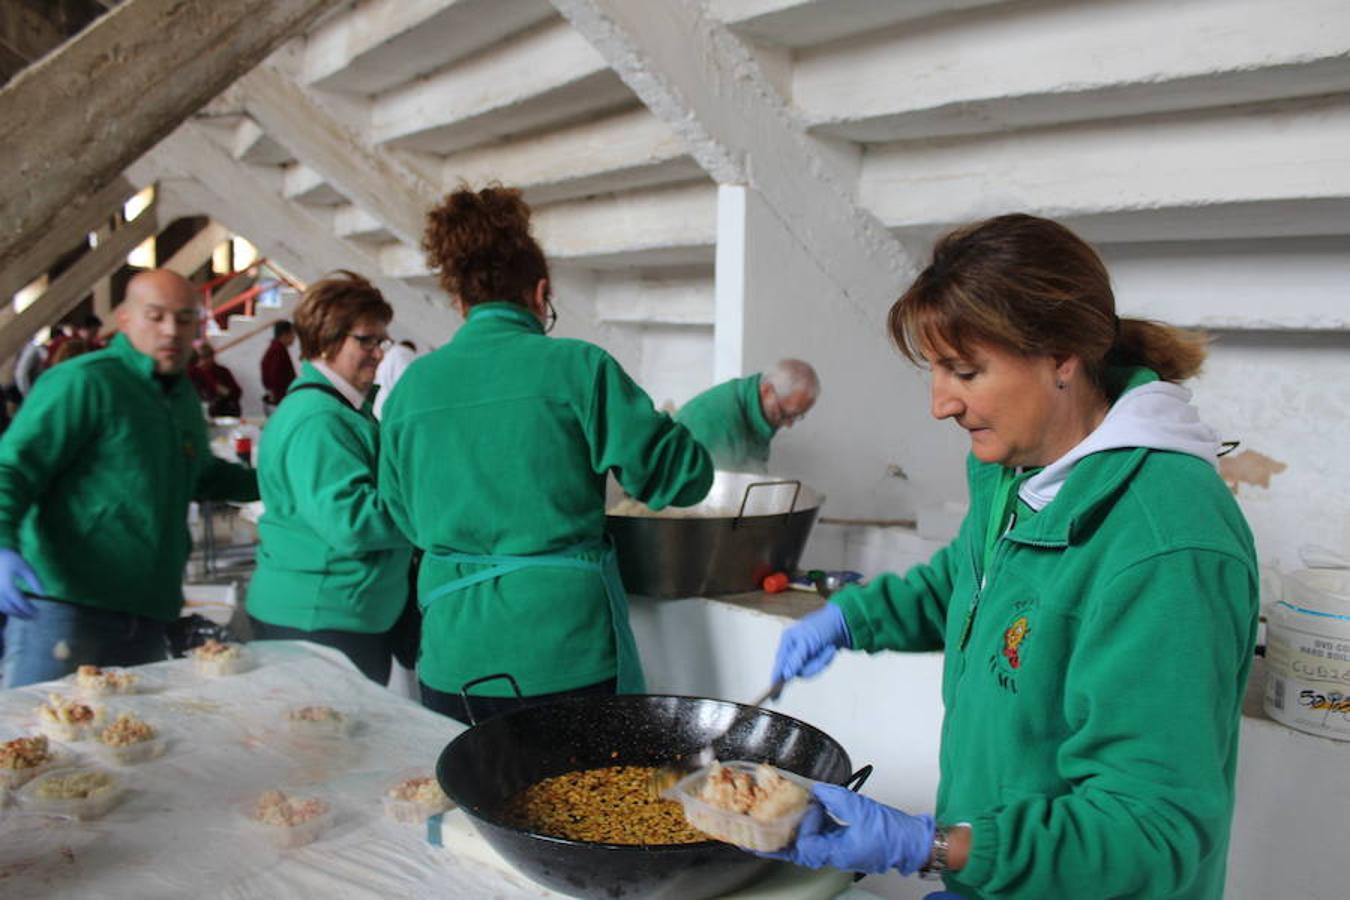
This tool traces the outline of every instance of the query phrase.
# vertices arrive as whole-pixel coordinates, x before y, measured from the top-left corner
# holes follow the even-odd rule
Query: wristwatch
[[[935,828],[931,846],[930,862],[920,869],[918,874],[923,880],[941,880],[943,874],[949,870],[948,857],[950,846],[950,826],[939,825]]]

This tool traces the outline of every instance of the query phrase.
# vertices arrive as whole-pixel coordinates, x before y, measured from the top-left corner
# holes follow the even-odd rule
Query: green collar
[[[478,304],[470,308],[466,324],[481,324],[489,320],[499,320],[516,325],[523,325],[541,335],[544,330],[542,323],[527,309],[518,304],[504,301],[493,301]]]
[[[137,350],[123,333],[117,332],[107,346],[106,351],[114,354],[121,358],[123,362],[135,372],[149,381],[155,374],[155,362],[153,358]]]
[[[767,441],[773,437],[777,429],[768,421],[763,412],[759,391],[762,375],[756,374],[742,379],[742,402],[747,411],[750,425],[755,436]]]

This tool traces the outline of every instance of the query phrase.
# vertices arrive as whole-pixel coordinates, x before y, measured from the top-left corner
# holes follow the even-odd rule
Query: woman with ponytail
[[[891,309],[888,328],[901,353],[931,373],[931,414],[968,430],[970,510],[954,542],[903,576],[890,574],[835,594],[825,608],[784,631],[775,663],[775,680],[819,673],[839,650],[944,651],[944,720],[935,815],[914,816],[846,791],[819,786],[817,806],[784,856],[801,864],[864,871],[932,872],[958,896],[1220,898],[1223,892],[1242,699],[1253,653],[1258,603],[1257,568],[1251,532],[1217,471],[1218,439],[1201,421],[1180,381],[1197,374],[1205,353],[1203,338],[1159,323],[1118,317],[1106,269],[1094,249],[1055,221],[1009,214],[960,229],[938,241],[929,264]]]
[[[447,345],[410,365],[383,408],[380,488],[402,530],[424,553],[418,578],[418,602],[424,616],[418,671],[424,705],[464,721],[516,706],[512,687],[500,679],[473,688],[468,709],[458,694],[466,683],[495,673],[510,673],[529,703],[566,695],[643,691],[644,685],[613,551],[605,538],[605,486],[610,471],[629,494],[655,509],[698,503],[710,489],[713,467],[706,451],[683,426],[656,410],[648,396],[605,351],[587,342],[548,337],[554,318],[547,262],[530,232],[530,210],[517,191],[494,185],[475,192],[462,186],[429,213],[423,247],[453,305],[467,320]]]

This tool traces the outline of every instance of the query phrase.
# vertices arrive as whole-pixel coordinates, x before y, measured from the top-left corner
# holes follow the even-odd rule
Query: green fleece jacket
[[[253,471],[213,457],[197,393],[186,376],[155,377],[153,359],[139,352],[119,333],[104,350],[79,356],[52,368],[39,379],[0,442],[0,546],[15,550],[34,567],[47,593],[92,607],[172,622],[182,608],[182,579],[191,544],[186,524],[189,501],[199,499],[248,501],[258,497]]]
[[[1099,897],[1221,898],[1234,793],[1241,702],[1252,658],[1258,605],[1257,570],[1251,534],[1235,502],[1210,463],[1194,456],[1135,447],[1097,452],[1078,461],[1054,500],[1037,513],[1018,500],[1010,529],[995,541],[985,570],[985,540],[992,504],[1003,480],[1001,466],[969,461],[970,511],[955,541],[903,577],[890,574],[831,598],[844,612],[855,650],[945,650],[938,822],[972,824],[973,843],[966,867],[948,878],[948,888],[968,897],[1078,898]]]
[[[486,303],[473,307],[467,321],[446,346],[411,363],[383,407],[380,488],[401,528],[426,552],[419,571],[419,596],[478,568],[436,558],[446,552],[509,556],[549,553],[600,541],[605,533],[605,479],[610,471],[632,496],[655,508],[698,503],[710,489],[713,469],[707,453],[682,426],[655,410],[649,398],[604,350],[583,341],[546,337],[533,316],[514,303]],[[611,617],[601,577],[588,571],[535,567],[485,581],[434,601],[425,614],[418,672],[422,681],[440,691],[457,691],[468,679],[509,671],[528,695],[567,690],[615,677],[616,659]],[[493,681],[474,693],[508,695],[510,688]]]
[[[322,630],[379,633],[392,628],[407,600],[411,546],[397,527],[377,491],[378,425],[371,412],[373,395],[359,411],[326,391],[300,388],[306,384],[330,385],[326,377],[306,361],[284,400],[268,420],[259,448],[259,484],[266,512],[260,520],[256,572],[250,584],[247,603],[249,614],[270,624],[311,631]]]
[[[698,441],[708,449],[716,468],[734,471],[765,471],[769,460],[770,443],[777,430],[764,417],[759,394],[761,376],[758,374],[722,383],[698,394],[676,412],[676,421],[686,426]]]

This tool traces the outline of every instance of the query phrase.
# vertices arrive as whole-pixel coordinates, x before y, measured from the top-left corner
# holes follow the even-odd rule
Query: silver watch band
[[[939,825],[935,828],[931,846],[931,854],[929,863],[922,868],[919,873],[921,878],[932,880],[939,880],[949,869],[948,857],[950,848],[950,826]]]

